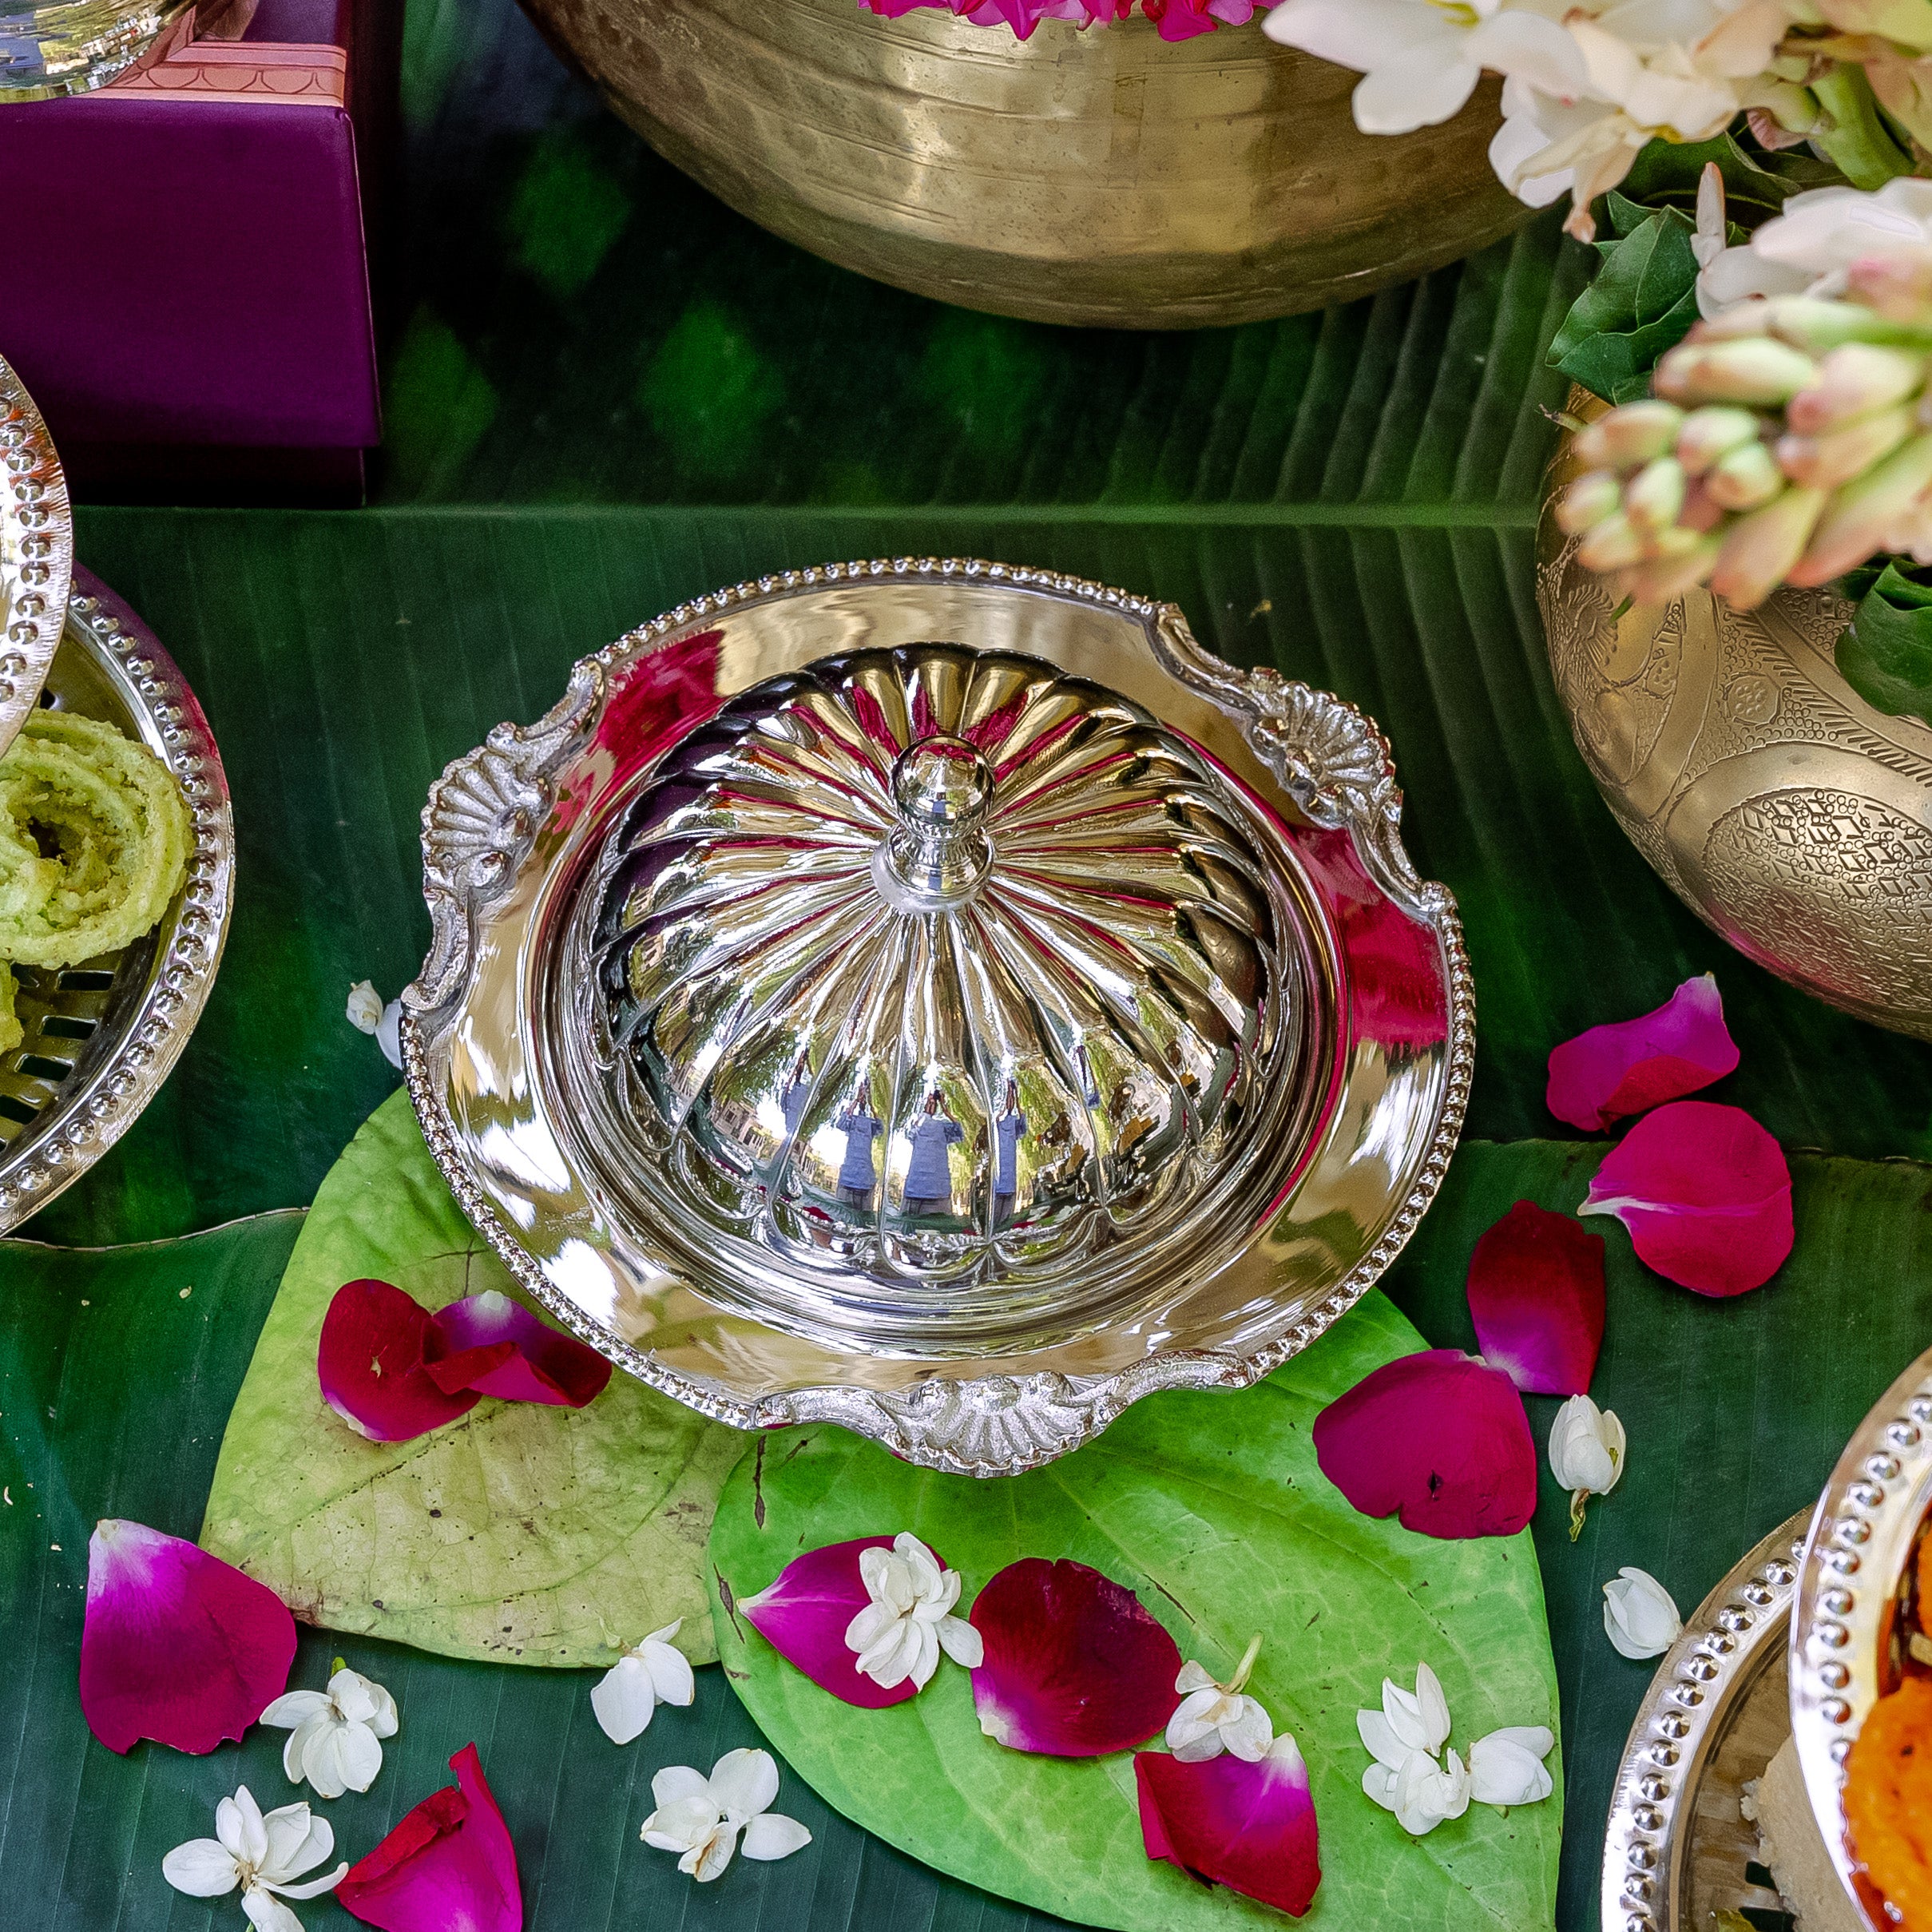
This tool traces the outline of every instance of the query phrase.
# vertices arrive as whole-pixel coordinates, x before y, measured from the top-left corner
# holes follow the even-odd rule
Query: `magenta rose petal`
[[[1467,1295],[1482,1359],[1507,1373],[1519,1390],[1567,1397],[1587,1392],[1601,1347],[1605,1319],[1605,1243],[1571,1218],[1521,1200],[1476,1242],[1468,1272]]]
[[[1277,1736],[1267,1756],[1254,1763],[1228,1753],[1194,1763],[1153,1751],[1137,1752],[1133,1764],[1146,1854],[1296,1917],[1306,1912],[1321,1881],[1317,1822],[1306,1763],[1291,1736]]]
[[[89,1543],[88,1581],[79,1669],[79,1698],[89,1728],[109,1749],[124,1754],[144,1737],[187,1752],[204,1755],[224,1740],[237,1740],[285,1687],[297,1645],[293,1617],[273,1591],[190,1542],[130,1521],[108,1518],[98,1523]]]
[[[1527,1525],[1536,1507],[1537,1453],[1520,1396],[1506,1372],[1455,1351],[1426,1351],[1384,1364],[1327,1406],[1315,1419],[1312,1433],[1319,1466],[1358,1511],[1378,1519],[1396,1513],[1406,1529],[1447,1540],[1514,1533]]]
[[[794,1560],[766,1589],[737,1602],[737,1610],[785,1660],[819,1687],[851,1705],[879,1709],[903,1702],[916,1695],[918,1687],[910,1677],[888,1689],[856,1668],[857,1655],[846,1643],[846,1632],[855,1618],[871,1601],[860,1572],[859,1556],[869,1548],[891,1549],[894,1537],[885,1536],[856,1539],[814,1549]]]
[[[433,1380],[446,1390],[452,1385],[438,1358],[469,1357],[474,1351],[502,1351],[491,1366],[473,1372],[462,1386],[492,1398],[581,1408],[604,1390],[612,1375],[612,1364],[594,1349],[545,1323],[507,1296],[494,1291],[486,1291],[449,1304],[430,1318],[425,1362]]]
[[[1708,1296],[1732,1296],[1763,1285],[1788,1256],[1794,1242],[1791,1176],[1785,1157],[1775,1139],[1741,1109],[1687,1100],[1648,1113],[1605,1156],[1579,1213],[1613,1215],[1625,1224],[1639,1259],[1664,1278]]]
[[[983,1639],[984,1660],[972,1674],[974,1700],[982,1731],[997,1742],[1018,1750],[1068,1757],[1102,1755],[1143,1744],[1166,1724],[1180,1700],[1174,1686],[1182,1661],[1173,1639],[1132,1593],[1086,1565],[1026,1557],[998,1572],[975,1598],[969,1619]]]
[[[332,1298],[323,1325],[318,1353],[318,1375],[323,1399],[352,1427],[373,1442],[399,1442],[413,1438],[466,1414],[481,1398],[472,1391],[446,1392],[438,1388],[425,1371],[423,1355],[430,1315],[403,1291],[379,1280],[359,1279],[345,1283]]]
[[[1707,1086],[1736,1069],[1741,1057],[1724,1022],[1721,996],[1715,977],[1709,974],[1684,982],[1663,1007],[1629,1021],[1599,1026],[1556,1047],[1549,1056],[1546,1105],[1557,1117],[1590,1133],[1601,1131],[1618,1119],[1636,1114]]]
[[[375,1849],[350,1868],[335,1891],[335,1899],[356,1918],[392,1932],[522,1932],[523,1910],[514,1846],[483,1774],[476,1747],[470,1744],[449,1760],[459,1780],[457,1787],[442,1787],[415,1807]]]

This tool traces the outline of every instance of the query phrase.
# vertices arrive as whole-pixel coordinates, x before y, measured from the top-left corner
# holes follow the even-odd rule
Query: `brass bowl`
[[[1255,23],[1167,45],[1143,17],[1083,31],[1049,20],[1028,41],[930,9],[884,20],[845,0],[522,0],[538,26],[589,73],[617,112],[662,154],[743,214],[825,258],[916,293],[1025,319],[1136,328],[1220,325],[1316,308],[1415,277],[1506,234],[1527,212],[1497,182],[1486,155],[1500,111],[1494,81],[1450,123],[1397,138],[1358,134],[1348,105],[1356,74],[1272,43]]]
[[[1851,610],[1827,591],[1780,591],[1755,612],[1740,613],[1702,589],[1664,604],[1634,604],[1620,615],[1605,581],[1581,568],[1550,514],[1553,500],[1577,470],[1565,442],[1552,465],[1538,532],[1537,588],[1556,688],[1585,762],[1620,823],[1648,861],[1692,910],[1747,957],[1833,1006],[1892,1030],[1932,1041],[1932,726],[1876,712],[1837,672],[1832,651]],[[1593,399],[1573,392],[1572,411],[1588,415]]]

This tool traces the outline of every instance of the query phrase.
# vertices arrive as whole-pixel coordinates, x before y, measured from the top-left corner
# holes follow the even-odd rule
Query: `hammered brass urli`
[[[816,254],[901,288],[970,307],[1041,321],[1137,327],[1220,325],[1316,308],[1407,280],[1503,236],[1528,213],[1498,184],[1486,156],[1500,111],[1494,80],[1449,124],[1396,138],[1358,134],[1350,113],[1355,73],[1275,45],[1253,23],[1168,44],[1144,17],[1085,30],[1048,20],[1027,41],[930,9],[886,20],[843,0],[522,0],[547,37],[574,56],[621,115],[661,153],[740,212]]]
[[[1850,610],[1828,591],[1780,591],[1755,613],[1740,613],[1702,589],[1665,605],[1636,605],[1621,613],[1604,581],[1581,568],[1548,508],[1576,470],[1565,447],[1553,464],[1538,538],[1537,593],[1557,688],[1591,773],[1633,843],[1684,902],[1747,957],[1833,1005],[1890,1029],[1932,1040],[1932,727],[1873,710],[1836,672],[1832,650]],[[1588,415],[1595,399],[1573,391],[1571,410]]]

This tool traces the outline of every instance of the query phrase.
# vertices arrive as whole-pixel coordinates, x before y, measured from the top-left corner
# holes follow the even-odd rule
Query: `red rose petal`
[[[1511,1534],[1524,1528],[1534,1512],[1537,1484],[1537,1451],[1516,1387],[1505,1371],[1454,1351],[1427,1351],[1398,1359],[1373,1371],[1320,1413],[1312,1430],[1319,1467],[1358,1511],[1379,1518],[1397,1512],[1405,1528],[1445,1539]]]
[[[1724,1020],[1721,997],[1714,975],[1707,974],[1683,982],[1665,1006],[1635,1019],[1596,1027],[1557,1046],[1549,1055],[1546,1105],[1555,1117],[1589,1132],[1601,1131],[1615,1121],[1701,1089],[1735,1070],[1741,1057]]]
[[[969,1617],[984,1642],[984,1662],[972,1673],[974,1700],[984,1733],[1014,1749],[1062,1756],[1090,1757],[1131,1748],[1163,1728],[1180,1700],[1173,1686],[1182,1661],[1174,1640],[1132,1593],[1091,1568],[1072,1561],[1026,1558],[999,1572],[978,1594]]]
[[[374,1851],[351,1867],[334,1892],[335,1899],[355,1917],[389,1932],[520,1932],[524,1915],[514,1851],[508,1831],[484,1776],[475,1747],[470,1744],[449,1761],[459,1781],[457,1788],[442,1787],[414,1807]]]
[[[380,1280],[361,1279],[345,1283],[333,1297],[323,1325],[318,1354],[318,1375],[324,1400],[353,1427],[373,1442],[409,1441],[468,1412],[481,1398],[468,1390],[447,1393],[438,1388],[425,1371],[423,1355],[431,1318],[405,1291]]]
[[[446,1306],[430,1318],[424,1351],[426,1371],[441,1390],[465,1387],[494,1398],[581,1408],[604,1390],[613,1372],[611,1363],[594,1349],[543,1322],[509,1297],[494,1291],[486,1291]]]
[[[110,1519],[98,1523],[89,1544],[88,1582],[79,1669],[79,1696],[88,1727],[108,1748],[123,1754],[143,1736],[192,1754],[207,1753],[224,1740],[237,1740],[285,1687],[297,1645],[293,1617],[274,1592],[191,1543],[130,1521]]]
[[[894,1537],[881,1535],[822,1547],[795,1558],[764,1591],[738,1602],[738,1610],[783,1657],[815,1684],[851,1705],[877,1709],[902,1703],[916,1695],[918,1687],[910,1676],[889,1690],[855,1668],[856,1655],[846,1644],[845,1633],[852,1620],[871,1601],[859,1567],[860,1556],[867,1548],[892,1548]]]
[[[1744,1293],[1767,1282],[1791,1252],[1794,1241],[1790,1172],[1776,1140],[1739,1108],[1681,1101],[1645,1116],[1605,1157],[1578,1212],[1614,1214],[1629,1228],[1638,1259],[1664,1278],[1704,1295],[1724,1297]]]
[[[1230,1753],[1191,1763],[1155,1751],[1137,1752],[1134,1764],[1145,1848],[1149,1859],[1165,1860],[1201,1878],[1299,1917],[1308,1909],[1321,1878],[1317,1822],[1305,1763],[1292,1738],[1283,1735],[1260,1762],[1246,1762]]]
[[[1482,1358],[1509,1375],[1518,1390],[1565,1396],[1587,1393],[1601,1343],[1605,1316],[1605,1244],[1602,1238],[1580,1228],[1574,1219],[1521,1200],[1479,1238],[1472,1253],[1467,1281],[1468,1299]]]

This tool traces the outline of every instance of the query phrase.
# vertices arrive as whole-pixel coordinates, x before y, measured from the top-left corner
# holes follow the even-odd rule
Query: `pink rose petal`
[[[1312,1431],[1319,1467],[1358,1511],[1379,1519],[1396,1512],[1406,1529],[1445,1539],[1512,1534],[1523,1528],[1534,1512],[1537,1485],[1537,1453],[1520,1397],[1508,1374],[1457,1351],[1427,1351],[1398,1359],[1374,1371],[1320,1412]]]
[[[881,1535],[824,1546],[795,1558],[764,1591],[738,1602],[737,1609],[782,1656],[813,1682],[851,1705],[876,1709],[902,1703],[914,1696],[918,1688],[910,1677],[889,1689],[855,1669],[856,1655],[844,1640],[847,1627],[871,1599],[860,1573],[859,1557],[867,1548],[892,1548],[894,1537]]]
[[[1073,1561],[1025,1558],[1000,1571],[979,1593],[969,1614],[984,1644],[984,1661],[973,1673],[974,1696],[982,1730],[997,1742],[1018,1750],[1069,1757],[1097,1756],[1139,1745],[1164,1728],[1180,1700],[1173,1687],[1182,1660],[1172,1638],[1132,1593],[1091,1568]]]
[[[1703,1102],[1679,1101],[1644,1117],[1604,1158],[1579,1213],[1609,1213],[1625,1222],[1640,1260],[1668,1279],[1708,1296],[1733,1296],[1763,1284],[1790,1254],[1794,1241],[1790,1170],[1775,1138],[1739,1108]]]
[[[1306,1765],[1292,1736],[1277,1737],[1268,1755],[1258,1762],[1247,1762],[1231,1753],[1192,1763],[1156,1751],[1137,1751],[1133,1761],[1146,1854],[1299,1918],[1307,1910],[1320,1881],[1317,1823]]]
[[[284,1688],[297,1646],[294,1621],[288,1608],[265,1586],[190,1543],[129,1521],[101,1521],[92,1536],[79,1672],[79,1696],[88,1727],[109,1749],[124,1754],[143,1736],[190,1753],[206,1754],[224,1740],[237,1740]]]
[[[449,1760],[459,1780],[457,1787],[442,1787],[415,1806],[373,1851],[351,1867],[335,1890],[335,1898],[355,1917],[389,1932],[520,1932],[524,1913],[514,1847],[472,1743]]]
[[[1613,1121],[1707,1086],[1736,1069],[1741,1057],[1724,1022],[1721,997],[1714,976],[1708,974],[1683,982],[1665,1006],[1632,1020],[1597,1026],[1555,1048],[1549,1056],[1546,1105],[1557,1117],[1589,1132],[1601,1131]]]
[[[464,1387],[494,1398],[581,1408],[601,1392],[610,1379],[613,1365],[597,1351],[545,1323],[506,1295],[486,1290],[447,1305],[430,1318],[424,1351],[426,1369],[431,1380],[445,1392]]]
[[[1587,1393],[1601,1346],[1605,1318],[1605,1244],[1602,1238],[1580,1228],[1574,1219],[1521,1200],[1479,1238],[1472,1253],[1466,1290],[1482,1355],[1491,1366],[1506,1371],[1519,1390],[1565,1396]]]
[[[323,1322],[318,1353],[318,1375],[324,1400],[351,1426],[373,1442],[407,1441],[466,1414],[481,1398],[473,1391],[444,1392],[424,1371],[423,1354],[430,1317],[410,1295],[391,1284],[371,1279],[346,1283],[333,1297]]]

